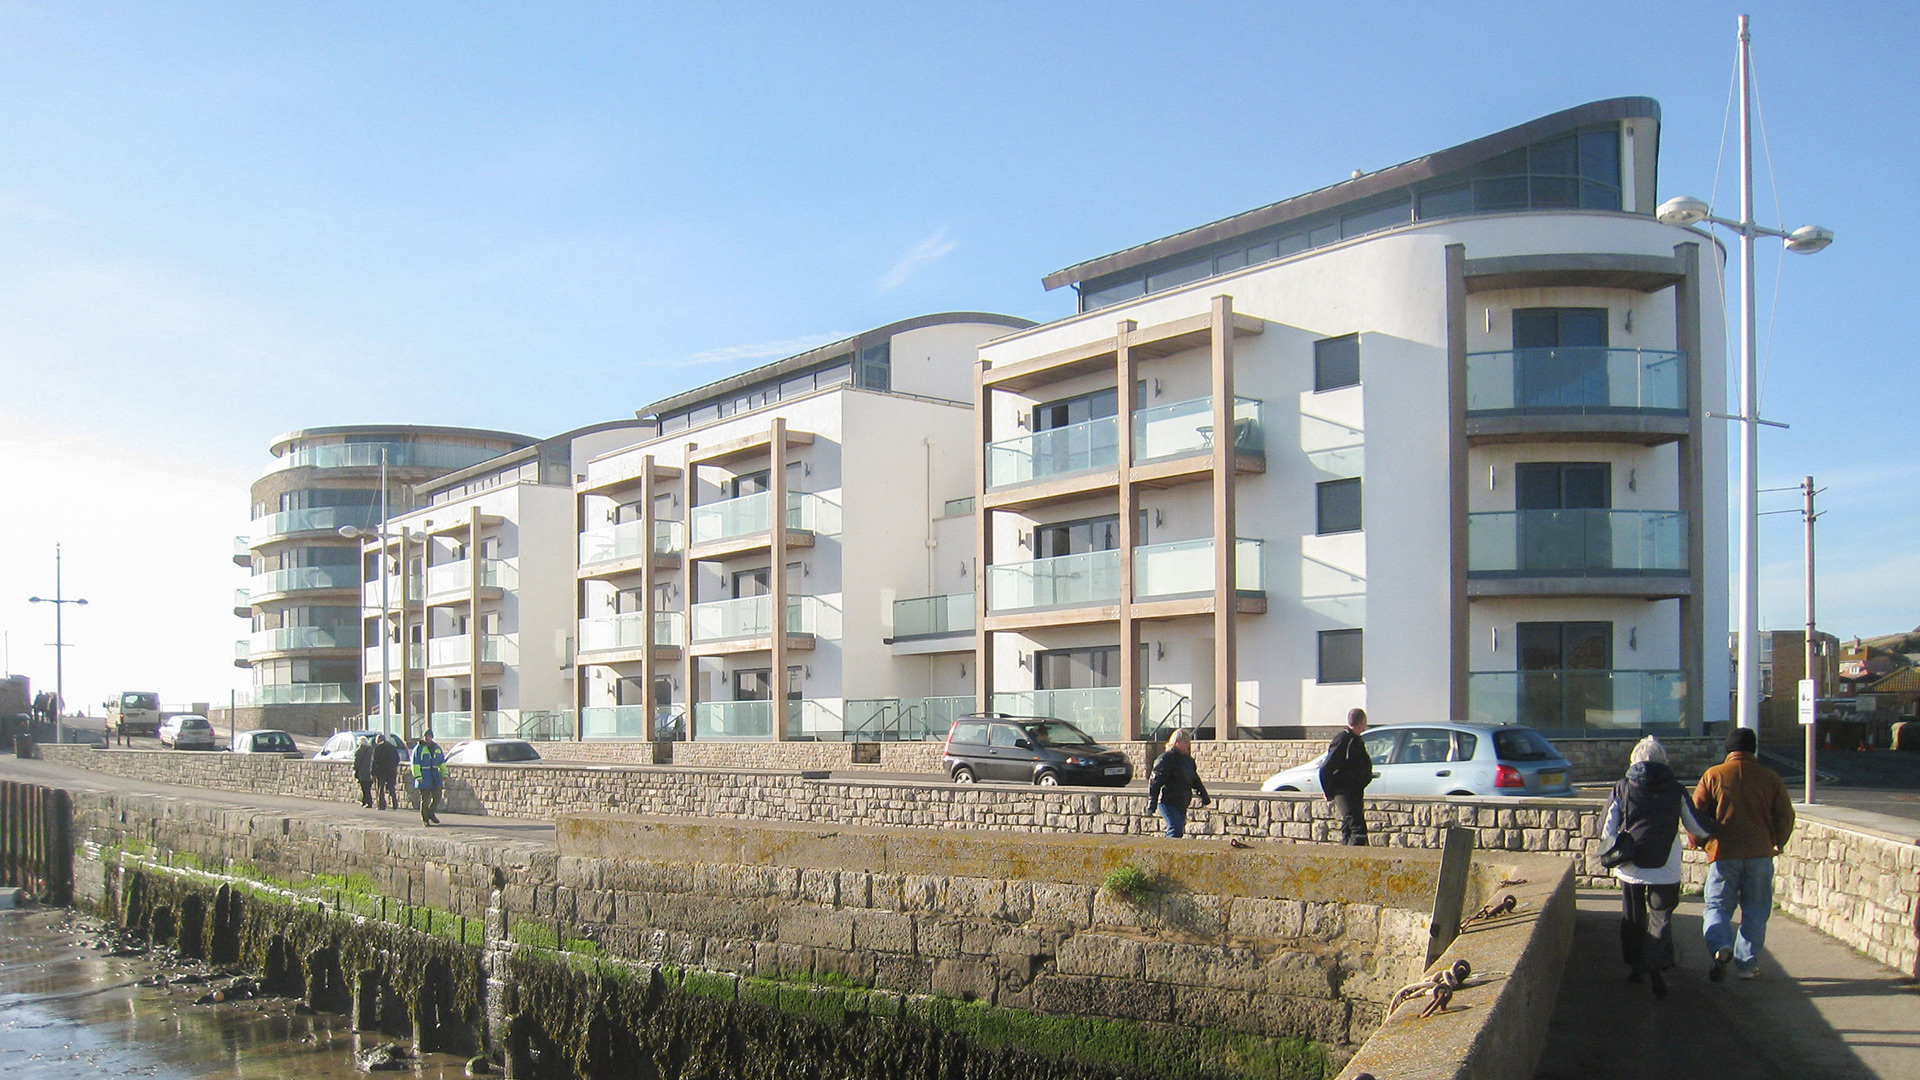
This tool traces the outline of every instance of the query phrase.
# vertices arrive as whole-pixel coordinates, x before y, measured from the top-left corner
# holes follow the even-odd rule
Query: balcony
[[[334,704],[350,704],[358,700],[357,695],[344,685],[333,683],[308,683],[304,684],[269,684],[256,687],[248,696],[249,700],[242,703],[257,706],[268,706]]]
[[[243,588],[234,590],[233,605],[233,614],[238,617],[249,617],[252,613],[250,590]]]
[[[974,612],[975,593],[967,593],[896,600],[893,604],[893,640],[897,642],[972,633],[975,627]]]
[[[1142,546],[1134,551],[1134,592],[1136,602],[1185,596],[1211,595],[1214,589],[1215,547],[1213,539],[1209,538]],[[1243,594],[1264,594],[1263,540],[1238,538],[1235,545],[1235,583],[1237,593]]]
[[[251,603],[256,604],[280,594],[310,591],[339,590],[356,590],[359,586],[359,571],[357,566],[333,567],[294,567],[259,574],[250,579],[248,590]]]
[[[301,467],[324,469],[343,468],[379,468],[384,449],[388,468],[428,468],[449,472],[475,465],[509,451],[498,448],[445,445],[405,442],[358,442],[352,443],[310,445],[296,448],[277,458],[265,470],[266,474]]]
[[[684,550],[686,545],[686,528],[684,522],[664,520],[654,522],[651,544],[646,541],[644,521],[635,520],[584,531],[579,536],[579,563],[582,568],[598,564],[625,563],[650,555],[657,559],[678,557]]]
[[[463,597],[468,593],[474,570],[471,559],[463,559],[427,567],[425,597],[435,600]],[[484,559],[479,569],[481,589],[511,589],[517,587],[517,571],[511,563],[502,559]]]
[[[339,507],[319,507],[281,511],[254,519],[252,523],[251,544],[256,546],[276,538],[305,533],[335,533],[341,527],[371,528],[377,524],[380,513],[376,507],[343,506]]]
[[[427,669],[452,668],[467,668],[471,663],[472,636],[467,634],[432,637],[426,643]],[[498,665],[517,662],[517,645],[508,635],[491,634],[482,636],[480,659],[481,665]]]
[[[423,582],[419,576],[408,576],[403,583],[400,575],[389,575],[385,584],[387,604],[397,608],[403,602],[419,602],[423,596]],[[377,610],[381,607],[383,584],[378,580],[364,582],[362,588],[362,601],[364,606]]]
[[[1210,476],[1215,439],[1211,396],[1135,411],[1131,436],[1136,480],[1154,487]],[[1259,400],[1235,397],[1233,415],[1233,460],[1235,471],[1244,474],[1265,472],[1263,405]]]
[[[770,595],[694,604],[690,613],[690,639],[694,646],[727,644],[733,647],[697,649],[702,652],[756,651],[768,649],[772,631],[772,603]],[[815,597],[789,597],[785,620],[788,648],[811,649],[821,621],[822,606]]]
[[[990,612],[1008,612],[1055,608],[1087,608],[1117,603],[1120,595],[1120,551],[1105,550],[1045,558],[1028,562],[995,564],[986,568],[987,607]]]
[[[1473,672],[1469,676],[1469,720],[1474,723],[1523,724],[1556,737],[1620,737],[1647,731],[1670,732],[1685,725],[1686,682],[1683,672],[1672,670],[1548,670],[1540,671]]]
[[[1117,467],[1118,422],[1116,418],[1107,417],[991,443],[986,452],[987,487],[991,490],[1027,484]]]
[[[771,494],[764,492],[694,507],[689,516],[689,542],[697,557],[712,558],[768,546],[764,538],[771,534]],[[815,532],[835,531],[827,525],[828,504],[812,493],[788,492],[785,523],[788,533],[787,545],[794,547],[811,547]]]
[[[645,706],[639,705],[587,707],[581,710],[581,738],[585,740],[644,739],[647,735],[645,728]]]
[[[267,654],[301,650],[353,650],[361,648],[359,627],[349,627],[337,630],[329,627],[313,626],[288,626],[279,628],[257,631],[249,639],[251,655],[258,656]]]
[[[250,640],[246,639],[237,639],[234,643],[234,666],[241,668],[248,668],[252,666],[250,660],[251,654]]]
[[[1467,358],[1468,438],[1473,445],[1522,441],[1622,441],[1652,445],[1684,436],[1688,428],[1687,372],[1685,355],[1669,350],[1569,347],[1521,349],[1469,354]]]
[[[694,705],[694,739],[701,741],[766,741],[774,738],[773,724],[775,703],[768,700],[700,702]],[[823,702],[812,700],[790,700],[785,703],[789,736],[803,736],[819,741],[841,741],[845,729],[841,717]]]
[[[581,619],[578,625],[577,651],[582,654],[610,652],[633,653],[635,659],[649,645],[644,613],[625,613],[615,615]],[[663,611],[654,614],[651,642],[657,657],[662,649],[667,650],[666,659],[676,658],[687,643],[687,617],[683,612]],[[601,662],[608,662],[613,658],[601,658]]]
[[[250,568],[252,564],[251,543],[249,537],[244,535],[236,535],[233,539],[233,547],[231,553],[232,562],[240,566]]]
[[[1688,516],[1682,511],[1575,509],[1478,513],[1468,514],[1469,596],[1529,596],[1533,595],[1675,597],[1688,594]]]
[[[994,692],[992,696],[993,711],[1015,716],[1046,717],[1069,721],[1095,739],[1111,742],[1125,737],[1122,722],[1123,713],[1119,687]],[[1144,691],[1140,708],[1142,727],[1149,728],[1177,710],[1186,697],[1169,688],[1149,687]]]

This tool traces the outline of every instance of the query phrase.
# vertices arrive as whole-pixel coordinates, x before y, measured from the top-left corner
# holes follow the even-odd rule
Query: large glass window
[[[1317,681],[1322,684],[1363,682],[1363,631],[1359,629],[1321,631],[1318,636],[1319,656]]]
[[[860,349],[857,385],[867,389],[886,391],[891,390],[890,342],[883,342]]]

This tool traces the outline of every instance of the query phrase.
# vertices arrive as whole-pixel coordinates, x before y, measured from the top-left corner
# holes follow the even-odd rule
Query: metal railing
[[[1122,711],[1119,687],[1100,687],[1050,690],[1002,691],[993,694],[993,711],[1018,716],[1039,716],[1068,720],[1096,739],[1115,740],[1123,738]],[[1169,688],[1149,687],[1141,694],[1140,715],[1143,730],[1156,723],[1178,704],[1181,694]]]
[[[844,737],[847,741],[930,741],[944,739],[954,719],[976,711],[974,695],[872,699],[848,699],[843,707]]]

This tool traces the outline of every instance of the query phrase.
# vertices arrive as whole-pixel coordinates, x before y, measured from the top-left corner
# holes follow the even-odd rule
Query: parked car
[[[483,739],[457,743],[447,755],[447,765],[459,765],[538,763],[543,758],[530,741],[516,739]]]
[[[1467,795],[1572,796],[1570,763],[1539,733],[1527,727],[1436,722],[1370,728],[1362,737],[1376,770],[1368,794],[1391,795]],[[1311,762],[1275,774],[1262,785],[1264,791],[1322,792],[1318,772],[1325,759],[1324,753]]]
[[[292,736],[285,731],[272,729],[256,729],[236,733],[229,746],[232,752],[289,756],[300,756],[300,752]]]
[[[1124,786],[1132,780],[1133,768],[1126,754],[1099,744],[1073,724],[1055,718],[971,715],[953,721],[947,737],[942,765],[957,784],[991,780],[1030,783],[1045,786],[1068,784]]]
[[[218,746],[217,734],[206,717],[195,714],[178,714],[164,720],[158,730],[158,740],[162,746],[174,749],[186,749],[193,748],[213,750]]]
[[[320,751],[315,754],[313,760],[352,762],[359,740],[366,738],[385,739],[393,743],[400,752],[403,762],[407,754],[407,746],[399,736],[380,732],[363,730],[336,733],[327,740]]]

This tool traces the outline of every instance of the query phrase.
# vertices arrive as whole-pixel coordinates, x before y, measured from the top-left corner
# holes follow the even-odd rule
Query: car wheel
[[[962,766],[956,768],[952,775],[953,782],[961,784],[976,784],[976,776],[970,768]]]
[[[1475,793],[1463,790],[1455,790],[1447,793],[1449,797],[1462,796],[1470,797]]]
[[[1035,775],[1035,784],[1039,786],[1052,787],[1059,786],[1061,782],[1057,773],[1051,770],[1043,770]]]
[[[1300,789],[1294,786],[1288,785],[1285,785],[1271,790],[1278,792],[1288,792],[1297,793]]]

